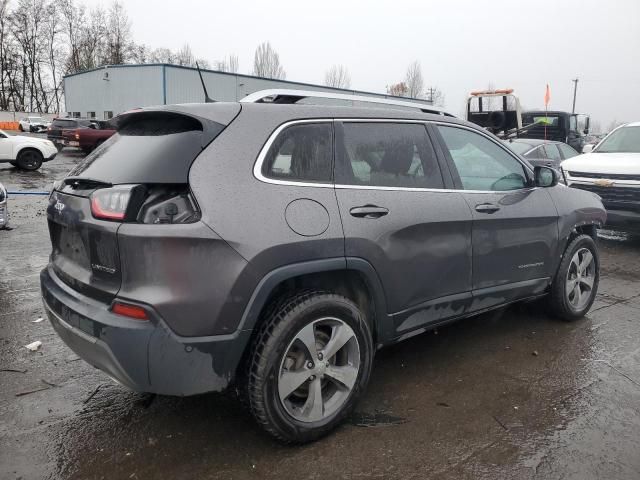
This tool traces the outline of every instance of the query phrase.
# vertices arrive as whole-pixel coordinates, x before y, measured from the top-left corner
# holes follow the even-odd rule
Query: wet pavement
[[[328,438],[304,447],[282,447],[260,431],[233,395],[214,394],[188,398],[172,398],[133,393],[111,382],[106,376],[83,362],[59,340],[47,320],[32,323],[45,316],[39,296],[38,273],[48,260],[49,242],[44,213],[46,196],[13,196],[10,201],[12,231],[0,231],[0,479],[194,478],[199,479],[289,478],[508,479],[640,479],[640,240],[610,233],[600,240],[602,271],[599,298],[586,319],[567,324],[549,317],[541,305],[522,305],[469,319],[378,352],[370,385],[353,418]],[[78,152],[65,152],[36,172],[21,172],[6,164],[0,164],[0,181],[10,190],[46,190],[83,157]],[[44,345],[36,352],[29,352],[24,346],[39,339]]]

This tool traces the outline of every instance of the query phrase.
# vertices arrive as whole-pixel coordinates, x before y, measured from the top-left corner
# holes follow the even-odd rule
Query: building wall
[[[111,111],[115,115],[132,108],[168,104],[204,102],[204,94],[197,69],[168,65],[125,65],[107,67],[65,77],[65,97],[67,113],[79,112],[84,118],[88,112],[95,112],[98,119],[104,118],[104,112]],[[263,89],[296,89],[316,91],[326,91],[386,98],[388,95],[353,90],[335,89],[323,86],[261,78],[252,76],[211,71],[203,71],[202,75],[210,97],[217,101],[237,101],[249,94]],[[103,79],[108,71],[108,80]]]
[[[88,112],[96,112],[96,118],[104,120],[104,112],[111,111],[115,115],[132,108],[163,104],[162,66],[129,67],[110,67],[89,71],[81,74],[69,76],[64,78],[66,113],[79,112],[82,117],[86,117]],[[108,72],[108,80],[105,80],[105,72]]]

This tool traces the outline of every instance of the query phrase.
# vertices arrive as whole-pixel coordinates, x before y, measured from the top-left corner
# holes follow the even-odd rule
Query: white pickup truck
[[[565,160],[561,165],[569,186],[593,192],[600,196],[607,211],[607,226],[617,230],[640,234],[640,121],[623,125],[614,130],[594,147],[586,144],[583,150],[584,154]]]
[[[9,135],[0,129],[0,163],[7,162],[18,168],[26,170],[37,170],[43,163],[54,159],[58,152],[57,148],[51,141],[41,138],[17,135]]]

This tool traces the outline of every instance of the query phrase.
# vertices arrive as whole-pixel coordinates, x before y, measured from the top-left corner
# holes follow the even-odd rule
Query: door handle
[[[494,204],[486,203],[487,204],[482,204],[476,205],[475,210],[480,213],[483,213],[492,214],[501,209],[500,208],[500,207]]]
[[[386,208],[373,205],[364,205],[366,206],[354,207],[350,209],[350,214],[355,217],[362,218],[374,219],[379,218],[388,214],[389,210]]]

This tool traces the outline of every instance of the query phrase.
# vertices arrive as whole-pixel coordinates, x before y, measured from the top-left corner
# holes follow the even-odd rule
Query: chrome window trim
[[[399,187],[343,184],[315,182],[308,182],[276,179],[264,176],[262,172],[262,167],[267,154],[275,140],[284,129],[296,124],[331,123],[339,122],[346,123],[411,123],[415,124],[452,126],[465,129],[482,135],[499,146],[513,157],[529,172],[534,173],[531,169],[517,158],[514,154],[494,140],[488,135],[476,129],[450,122],[411,119],[375,118],[316,118],[312,119],[301,119],[287,121],[280,125],[272,132],[260,151],[254,164],[253,173],[255,178],[263,183],[287,186],[343,189],[420,192],[466,193],[477,194],[501,194],[512,193],[535,189],[539,187],[526,187],[521,189],[502,191],[482,190],[445,189],[410,187]]]

